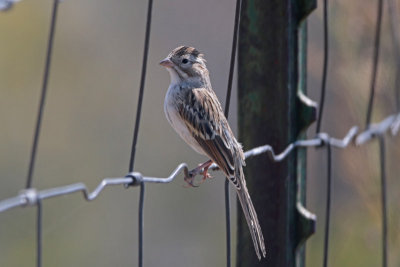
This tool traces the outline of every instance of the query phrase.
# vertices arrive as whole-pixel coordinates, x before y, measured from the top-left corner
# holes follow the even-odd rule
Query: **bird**
[[[242,147],[235,137],[224,114],[220,103],[211,85],[209,74],[203,54],[193,47],[185,46],[180,46],[171,51],[159,64],[167,69],[170,76],[170,83],[164,101],[164,112],[169,123],[182,139],[193,149],[200,154],[204,155],[210,159],[189,173],[189,177],[184,177],[188,184],[193,186],[193,176],[203,172],[203,180],[209,178],[208,169],[214,162],[234,186],[249,228],[255,251],[259,260],[266,257],[266,249],[262,232],[255,208],[249,195],[243,170],[245,159]]]

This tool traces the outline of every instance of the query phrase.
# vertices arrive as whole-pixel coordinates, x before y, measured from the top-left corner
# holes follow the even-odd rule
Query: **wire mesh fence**
[[[296,141],[290,144],[280,153],[274,151],[273,145],[265,145],[248,150],[245,154],[246,159],[265,153],[275,162],[283,161],[297,148],[322,147],[326,149],[327,157],[327,167],[326,210],[324,232],[323,266],[328,266],[329,257],[332,178],[332,148],[346,149],[350,146],[361,146],[378,139],[379,147],[381,190],[382,248],[382,266],[388,266],[388,227],[386,167],[386,154],[385,139],[388,135],[397,136],[400,129],[399,80],[397,75],[395,84],[394,97],[396,101],[396,110],[380,122],[371,123],[374,103],[378,70],[384,0],[378,0],[373,55],[369,98],[366,111],[366,119],[363,131],[360,131],[358,126],[351,127],[346,135],[342,139],[333,137],[321,130],[322,126],[328,71],[329,39],[328,0],[324,0],[323,6],[324,30],[324,54],[322,78],[320,106],[315,138]],[[180,163],[168,177],[151,177],[135,171],[134,165],[139,133],[145,86],[146,74],[150,43],[150,33],[153,9],[153,0],[148,1],[144,43],[144,48],[136,114],[128,173],[123,177],[105,178],[91,193],[83,182],[42,190],[38,190],[33,187],[33,177],[43,115],[45,110],[45,106],[57,18],[57,13],[60,1],[54,0],[52,9],[44,72],[43,73],[41,96],[37,116],[25,189],[20,192],[17,196],[0,201],[0,213],[16,207],[37,206],[36,253],[36,266],[42,266],[42,239],[43,225],[42,221],[43,207],[42,200],[78,192],[82,192],[84,197],[88,201],[94,200],[107,187],[113,185],[123,185],[127,187],[140,186],[138,214],[138,266],[143,266],[143,262],[146,255],[143,245],[144,237],[144,215],[145,183],[170,183],[183,172],[186,176],[190,169],[186,163]],[[241,9],[241,0],[237,0],[235,13],[226,99],[225,104],[225,115],[228,117],[235,64],[236,50]],[[229,183],[227,179],[224,186],[225,198],[226,230],[226,265],[231,267],[231,248]],[[388,1],[390,19],[396,58],[400,57],[400,51],[398,35],[398,20],[394,1]],[[0,10],[8,11],[16,1],[4,0],[0,2]],[[209,169],[218,170],[218,166],[214,165]]]

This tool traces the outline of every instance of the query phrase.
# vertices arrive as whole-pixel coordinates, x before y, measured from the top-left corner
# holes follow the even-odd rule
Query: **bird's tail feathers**
[[[237,190],[237,194],[242,207],[243,212],[245,216],[253,242],[255,250],[260,261],[261,259],[261,255],[266,258],[266,250],[263,236],[262,232],[257,216],[256,212],[249,194],[247,189],[246,182],[244,178],[243,170],[241,164],[237,164],[236,176],[241,176],[236,178],[241,182],[241,188]]]

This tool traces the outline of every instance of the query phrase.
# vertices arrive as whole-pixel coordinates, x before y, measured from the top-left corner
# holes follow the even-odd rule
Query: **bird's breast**
[[[178,105],[181,100],[181,94],[179,85],[172,85],[172,83],[169,87],[165,97],[164,104],[164,111],[167,119],[170,124],[174,130],[178,133],[181,138],[197,152],[204,155],[205,154],[202,149],[189,131],[189,130],[185,123],[181,117],[178,111]]]

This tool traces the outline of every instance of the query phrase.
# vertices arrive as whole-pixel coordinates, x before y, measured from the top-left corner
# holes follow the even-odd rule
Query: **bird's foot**
[[[189,175],[190,176],[186,176],[185,175],[184,180],[186,183],[185,185],[182,185],[186,188],[194,187],[198,187],[199,186],[195,184],[194,181],[195,180],[195,176],[193,176],[193,177]]]
[[[198,167],[190,171],[187,171],[186,169],[185,174],[184,180],[186,183],[187,184],[183,186],[186,188],[193,187],[197,187],[199,186],[194,183],[195,181],[196,176],[201,172],[201,168]]]
[[[186,173],[184,179],[187,184],[185,187],[187,188],[190,187],[196,187],[200,186],[194,183],[196,175],[203,174],[203,177],[200,183],[200,184],[204,182],[207,179],[212,177],[208,172],[208,168],[210,167],[213,162],[210,160],[200,164],[194,169]]]
[[[211,164],[210,165],[204,168],[203,173],[203,177],[199,184],[201,184],[207,180],[207,179],[211,179],[214,177],[212,176],[208,173],[208,170]]]

